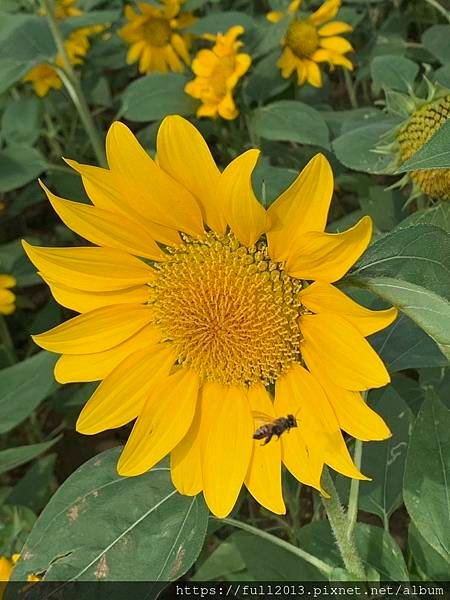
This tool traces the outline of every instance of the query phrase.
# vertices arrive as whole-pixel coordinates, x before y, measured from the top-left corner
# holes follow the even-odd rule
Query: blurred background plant
[[[106,165],[102,142],[109,124],[117,119],[125,121],[152,155],[159,123],[168,113],[186,115],[202,131],[221,167],[247,148],[260,147],[263,152],[254,174],[254,190],[265,207],[291,183],[302,166],[319,150],[332,164],[337,184],[327,231],[335,232],[354,224],[364,213],[371,216],[375,225],[374,242],[344,281],[346,291],[368,306],[381,307],[383,301],[400,307],[401,317],[390,328],[370,338],[392,375],[392,384],[369,393],[368,401],[388,422],[394,436],[385,442],[362,445],[348,442],[371,481],[357,487],[337,476],[334,481],[344,506],[349,505],[348,526],[354,529],[359,552],[366,566],[382,579],[440,580],[449,578],[450,549],[441,532],[448,530],[449,380],[450,12],[444,2],[406,0],[249,1],[242,0],[3,0],[0,8],[0,555],[8,558],[20,552],[29,533],[34,552],[51,568],[53,579],[65,579],[65,560],[53,561],[69,550],[64,527],[76,513],[77,489],[87,492],[99,483],[91,474],[91,466],[72,473],[89,459],[103,461],[102,478],[114,481],[118,445],[126,439],[129,428],[82,439],[74,430],[76,415],[97,384],[59,386],[52,377],[56,356],[38,351],[29,336],[60,323],[70,312],[56,304],[24,255],[19,239],[46,246],[79,245],[75,234],[58,222],[35,179],[40,176],[59,196],[89,202],[78,174],[64,164],[63,157],[94,165]],[[193,580],[343,579],[343,564],[317,495],[285,473],[288,513],[283,519],[259,507],[243,493],[231,520],[210,520],[200,499],[177,497],[136,528],[130,543],[145,548],[136,575],[175,579],[185,573]],[[117,517],[125,499],[132,506],[151,508],[172,487],[166,470],[131,479],[122,498],[108,496],[106,512]],[[105,534],[96,524],[99,508],[88,502],[79,521],[80,535],[90,536],[98,548],[106,548]],[[137,559],[131,549],[109,558],[108,578],[119,578],[125,555]],[[171,550],[175,539],[190,547],[180,562]],[[149,541],[149,532],[157,522],[160,532],[160,545]],[[19,560],[15,577],[25,579],[30,569]],[[88,557],[78,556],[77,577],[87,569]],[[76,512],[58,515],[58,502],[63,501]],[[329,568],[326,572],[309,557],[320,558]]]

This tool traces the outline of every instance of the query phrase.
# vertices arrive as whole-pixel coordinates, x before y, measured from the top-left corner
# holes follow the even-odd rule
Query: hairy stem
[[[352,78],[350,72],[346,69],[343,70],[345,84],[351,105],[354,110],[359,107],[358,103],[355,89]]]
[[[360,557],[357,550],[354,538],[353,531],[349,531],[349,525],[346,513],[341,503],[329,471],[325,469],[323,478],[324,480],[324,486],[332,496],[328,499],[323,498],[323,503],[343,561],[346,569],[350,573],[358,580],[365,580],[365,571]]]
[[[347,517],[348,525],[347,536],[349,537],[352,535],[354,527],[356,523],[358,510],[358,506],[359,486],[360,480],[352,478],[350,488]],[[354,451],[354,462],[357,469],[360,470],[361,466],[362,452],[362,444],[361,440],[355,440]]]
[[[427,3],[431,6],[435,8],[440,14],[444,16],[449,23],[450,21],[450,15],[447,9],[440,4],[437,0],[426,0]]]
[[[54,9],[52,0],[42,0],[42,5],[46,15],[49,25],[52,34],[59,53],[61,55],[63,63],[63,69],[58,69],[58,72],[76,108],[91,144],[97,160],[100,166],[106,166],[106,160],[102,144],[80,85],[79,80],[73,68],[65,48],[63,37],[54,13]]]

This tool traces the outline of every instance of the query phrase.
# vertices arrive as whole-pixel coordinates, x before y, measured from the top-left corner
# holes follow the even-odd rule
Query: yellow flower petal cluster
[[[190,496],[202,492],[211,511],[220,518],[231,512],[243,483],[260,504],[277,513],[285,513],[281,482],[281,463],[300,481],[321,490],[321,476],[324,464],[349,477],[364,479],[349,455],[341,430],[362,440],[382,440],[391,434],[382,419],[365,404],[360,392],[389,383],[389,373],[365,338],[393,322],[397,309],[371,311],[359,305],[334,286],[368,247],[373,226],[369,217],[363,217],[353,228],[338,234],[324,233],[333,190],[333,175],[326,157],[318,153],[266,212],[256,198],[250,181],[260,152],[254,149],[241,154],[220,173],[202,136],[188,121],[174,115],[163,120],[157,139],[157,160],[152,160],[125,125],[115,122],[108,132],[106,146],[109,169],[67,161],[80,174],[92,206],[63,199],[46,190],[50,203],[65,224],[95,245],[65,248],[24,247],[59,303],[81,314],[33,339],[43,348],[61,355],[54,371],[58,382],[102,381],[78,417],[77,431],[89,435],[136,421],[118,464],[119,474],[132,477],[145,472],[170,453],[172,481],[179,492]],[[295,414],[300,426],[263,446],[253,439],[261,412],[269,419]]]
[[[333,21],[341,5],[341,0],[326,0],[309,18],[301,18],[296,15],[302,0],[293,0],[287,9],[287,15],[290,20],[283,43],[284,48],[278,63],[283,77],[288,78],[296,71],[299,86],[306,82],[315,87],[322,87],[322,75],[319,67],[319,63],[328,63],[332,70],[335,66],[341,66],[352,71],[353,67],[351,61],[344,54],[353,51],[352,45],[344,38],[340,34],[351,32],[353,28],[349,24],[339,21]],[[267,14],[267,18],[272,22],[277,22],[286,16],[284,12],[272,11]]]
[[[450,117],[450,93],[424,104],[413,113],[397,134],[396,139],[398,144],[401,163],[405,162],[427,143],[432,136],[439,130]],[[426,169],[409,172],[409,176],[419,191],[431,197],[444,200],[450,200],[450,169]]]
[[[215,118],[219,116],[228,120],[234,120],[239,114],[234,101],[233,92],[239,80],[247,71],[251,64],[251,57],[247,54],[237,52],[242,45],[242,41],[237,41],[237,37],[244,33],[244,29],[240,26],[233,26],[227,33],[207,37],[216,42],[211,49],[201,49],[192,63],[192,69],[196,77],[185,86],[186,93],[197,99],[201,100],[202,104],[197,111],[197,117],[203,116]]]
[[[11,290],[16,284],[15,278],[9,275],[0,274],[0,315],[7,315],[12,314],[15,310],[15,301],[16,299],[14,294]]]
[[[119,30],[119,34],[130,46],[127,57],[127,62],[131,64],[139,61],[139,69],[140,73],[159,72],[164,73],[169,71],[180,72],[184,71],[184,63],[189,64],[190,35],[178,32],[194,22],[194,18],[190,12],[181,12],[182,4],[181,0],[162,0],[159,7],[145,2],[137,3],[140,13],[136,13],[130,5],[125,6],[125,15],[129,22]]]
[[[76,65],[81,65],[90,47],[89,36],[100,32],[104,30],[104,25],[94,25],[74,30],[65,41],[64,47],[71,64]],[[52,64],[46,63],[35,65],[22,79],[32,83],[35,92],[39,97],[43,97],[52,89],[62,89],[62,81],[56,69]],[[57,0],[54,7],[56,20],[63,20],[70,17],[79,16],[83,13],[78,7],[74,6],[76,0]],[[64,64],[61,54],[58,53],[55,58],[54,65],[61,68]]]

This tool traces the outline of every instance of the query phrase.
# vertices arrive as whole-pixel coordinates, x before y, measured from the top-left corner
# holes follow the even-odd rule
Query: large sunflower
[[[288,78],[296,71],[299,86],[307,82],[315,87],[322,87],[322,75],[319,67],[319,63],[328,63],[332,69],[336,66],[341,66],[352,71],[353,65],[345,54],[353,50],[352,45],[344,38],[340,34],[351,32],[353,26],[341,21],[332,21],[336,15],[341,5],[341,0],[327,0],[312,14],[306,18],[297,16],[297,12],[300,8],[301,0],[293,0],[289,6],[287,12],[289,22],[283,42],[284,49],[278,63],[283,77]],[[272,22],[277,22],[286,16],[283,12],[273,11],[267,14],[267,18]]]
[[[168,71],[183,72],[184,64],[189,64],[190,34],[180,34],[180,30],[193,23],[195,19],[190,12],[181,12],[182,0],[161,0],[160,5],[153,5],[143,2],[138,2],[139,13],[136,13],[130,5],[125,6],[125,13],[128,23],[119,30],[119,34],[130,46],[126,60],[130,64],[139,61],[139,69],[140,73],[159,72],[164,73]]]
[[[150,158],[124,124],[113,123],[106,144],[109,170],[68,161],[81,175],[93,206],[62,200],[46,189],[49,200],[65,224],[97,246],[68,248],[46,248],[23,245],[59,303],[82,314],[33,339],[43,348],[62,355],[55,368],[56,379],[62,383],[102,380],[78,418],[77,431],[90,435],[137,420],[117,466],[122,476],[143,474],[170,452],[173,484],[184,495],[203,494],[213,514],[222,517],[231,511],[243,483],[262,505],[277,513],[285,512],[281,486],[282,461],[298,480],[321,490],[321,475],[324,464],[349,477],[364,478],[351,461],[341,430],[363,440],[379,440],[390,436],[384,421],[364,403],[359,392],[389,383],[389,374],[365,337],[387,326],[396,316],[395,308],[375,312],[361,307],[334,286],[363,252],[371,239],[372,223],[368,216],[342,234],[323,233],[333,190],[332,170],[323,155],[317,154],[267,212],[256,199],[250,179],[260,152],[253,149],[241,154],[220,173],[200,133],[187,121],[174,115],[163,120],[157,139],[157,163]],[[295,414],[300,426],[263,446],[253,438],[261,412],[271,418]]]

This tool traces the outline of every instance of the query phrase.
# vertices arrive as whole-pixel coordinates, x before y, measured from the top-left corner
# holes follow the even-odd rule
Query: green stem
[[[80,85],[79,80],[73,68],[65,48],[63,37],[54,13],[54,9],[52,0],[42,0],[42,5],[46,15],[49,25],[52,34],[59,53],[61,55],[64,67],[63,69],[57,69],[60,76],[77,110],[86,132],[88,136],[98,162],[102,166],[106,166],[106,160],[102,144]]]
[[[350,573],[358,580],[365,580],[365,571],[360,557],[356,548],[353,532],[348,533],[348,524],[347,517],[341,503],[329,471],[325,469],[323,478],[324,480],[324,486],[332,496],[328,499],[323,498],[323,503],[341,555],[346,569]]]
[[[449,23],[450,21],[450,15],[448,11],[436,0],[426,0],[426,1],[429,5],[433,7],[442,15],[446,18]]]
[[[0,315],[0,343],[4,346],[6,355],[12,366],[15,362],[16,364],[17,358],[15,351],[13,342],[8,328],[6,321],[3,316]]]
[[[354,110],[359,107],[357,99],[354,85],[350,73],[347,69],[343,69],[344,75],[345,84],[351,105]]]
[[[356,479],[352,479],[351,481],[349,497],[347,517],[348,524],[347,537],[349,538],[352,536],[355,524],[356,524],[358,509],[359,484],[360,480]],[[354,462],[357,469],[360,470],[361,466],[362,452],[362,444],[361,440],[355,440],[354,453]]]
[[[295,546],[283,540],[264,531],[258,529],[246,523],[230,518],[225,518],[220,520],[221,522],[243,530],[268,541],[286,550],[312,565],[322,572],[325,576],[330,577],[332,572],[332,568],[322,560]]]

